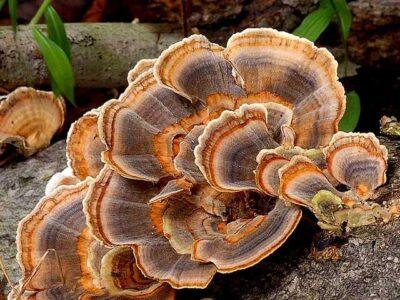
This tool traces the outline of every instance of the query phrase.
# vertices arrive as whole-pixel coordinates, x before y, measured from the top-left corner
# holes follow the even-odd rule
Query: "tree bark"
[[[126,74],[140,58],[156,58],[166,47],[182,38],[182,31],[179,25],[132,23],[73,23],[65,25],[72,44],[73,64],[77,87],[104,88],[119,88],[126,85]],[[204,31],[200,26],[200,31],[213,41],[223,44],[232,33],[248,27],[271,27],[290,32],[297,27],[306,14],[317,7],[314,0],[251,0],[246,6],[242,0],[211,0],[204,4],[204,9],[199,13],[200,6],[196,6],[197,1],[193,2],[192,13],[188,20],[191,25],[208,25]],[[356,0],[349,3],[353,16],[353,23],[348,43],[349,54],[352,61],[363,66],[400,68],[400,11],[399,0]],[[10,90],[22,85],[37,86],[49,85],[49,80],[43,60],[32,37],[31,30],[29,26],[20,26],[16,40],[10,27],[0,27],[0,87]],[[342,45],[338,33],[339,29],[332,31],[321,39],[334,47]],[[221,8],[223,3],[227,4],[225,10]],[[38,27],[45,31],[44,25]],[[332,45],[332,40],[338,43]]]
[[[391,220],[389,223],[357,228],[346,236],[333,237],[326,231],[320,232],[305,209],[303,220],[288,241],[272,255],[252,268],[230,274],[218,274],[206,290],[179,290],[177,299],[202,299],[206,298],[221,299],[349,299],[398,299],[400,292],[400,219]],[[15,258],[16,253],[15,236],[18,222],[29,213],[44,194],[45,185],[51,176],[66,167],[65,148],[65,141],[61,141],[24,161],[13,163],[1,169],[0,192],[0,254],[14,283],[18,280],[21,272]],[[400,140],[380,137],[380,142],[388,147],[389,155],[388,182],[378,190],[381,196],[377,201],[394,201],[400,199],[400,158],[399,154]]]
[[[180,31],[169,25],[118,23],[77,23],[73,24],[66,24],[66,30],[72,46],[72,62],[77,87],[106,88],[116,88],[126,85],[126,77],[128,72],[140,59],[157,57],[166,47],[182,38]],[[22,85],[35,86],[49,85],[49,80],[45,64],[33,38],[30,26],[19,26],[15,40],[11,27],[0,27],[0,87],[10,90]],[[45,26],[38,27],[45,32]]]

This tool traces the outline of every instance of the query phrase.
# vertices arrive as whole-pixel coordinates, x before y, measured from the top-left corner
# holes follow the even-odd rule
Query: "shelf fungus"
[[[52,138],[63,126],[65,117],[66,110],[64,100],[60,97],[56,98],[52,92],[39,91],[32,88],[20,87],[0,101],[0,165],[6,162],[13,156],[17,154],[27,157],[30,156],[49,145]]]
[[[62,286],[55,259],[51,260],[52,268],[42,267],[24,287],[31,292],[51,292],[54,287],[83,295],[115,296],[132,298],[172,294],[168,288],[205,288],[216,273],[227,273],[251,267],[278,249],[291,235],[301,218],[303,207],[312,211],[323,228],[332,230],[369,224],[380,218],[387,220],[392,212],[373,201],[378,187],[386,182],[387,151],[372,134],[338,133],[338,125],[346,106],[344,91],[337,77],[337,63],[326,49],[316,47],[307,40],[270,29],[248,29],[231,37],[226,48],[209,42],[204,36],[194,35],[171,46],[156,59],[140,61],[128,76],[128,86],[118,99],[111,99],[99,109],[85,115],[71,127],[67,144],[70,171],[80,182],[70,186],[55,177],[47,195],[20,225],[18,240],[20,260],[26,280],[46,249],[55,249],[59,255],[63,278]]]
[[[99,173],[103,166],[101,159],[101,152],[106,149],[100,138],[97,126],[97,122],[99,117],[99,108],[88,112],[72,124],[69,130],[67,138],[67,145],[66,152],[68,160],[68,164],[74,176],[82,180],[89,176],[94,177]]]
[[[23,276],[18,287],[9,298],[16,299],[21,296],[25,299],[120,299],[145,296],[150,298],[157,299],[162,295],[163,299],[173,299],[172,291],[168,285],[144,277],[136,266],[134,254],[131,248],[116,248],[111,250],[105,247],[92,236],[87,226],[82,202],[86,194],[91,179],[87,179],[75,185],[63,186],[57,188],[39,202],[33,211],[20,222],[17,235],[18,261],[23,271]]]

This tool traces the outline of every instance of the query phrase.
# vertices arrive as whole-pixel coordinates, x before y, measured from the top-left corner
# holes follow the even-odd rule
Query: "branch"
[[[126,77],[129,70],[142,58],[155,58],[168,46],[182,38],[179,28],[175,28],[171,26],[162,24],[103,23],[77,23],[75,24],[66,24],[67,33],[72,45],[72,56],[76,85],[80,87],[105,88],[118,88],[126,85]],[[12,28],[8,26],[0,27],[0,87],[11,90],[19,86],[42,86],[50,83],[45,64],[32,36],[31,26],[19,26],[16,40],[14,40]],[[39,24],[39,28],[46,32],[45,26]]]

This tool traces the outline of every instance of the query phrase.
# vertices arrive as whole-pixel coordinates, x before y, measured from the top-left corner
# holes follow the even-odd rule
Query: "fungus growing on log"
[[[385,183],[386,179],[386,174],[388,154],[386,147],[380,145],[378,140],[372,133],[362,134],[353,133],[349,134],[339,132],[333,136],[328,147],[324,150],[327,161],[327,167],[332,176],[341,183],[350,187],[355,194],[363,199],[367,199],[371,197],[375,189]]]
[[[73,239],[69,246],[77,264],[66,264],[64,270],[81,284],[78,290],[83,293],[94,292],[104,295],[135,296],[171,292],[165,287],[182,288],[205,288],[216,273],[227,273],[251,267],[275,251],[290,237],[302,215],[302,206],[312,210],[323,228],[336,231],[344,222],[357,227],[387,216],[385,209],[377,205],[366,204],[366,199],[374,196],[374,190],[385,182],[387,152],[372,134],[336,133],[345,108],[344,91],[337,78],[337,63],[326,49],[317,48],[309,41],[270,29],[249,29],[232,36],[226,49],[210,42],[204,36],[194,35],[168,48],[157,59],[141,61],[128,75],[129,85],[118,100],[110,100],[95,113],[86,114],[72,126],[67,143],[69,165],[75,176],[84,181],[72,186],[59,185],[45,199],[70,191],[78,190],[73,219],[71,214],[53,216],[52,206],[58,207],[56,199],[42,201],[43,210],[48,209],[47,217],[35,223],[36,210],[21,223],[20,236],[28,241],[58,242],[56,238],[43,241],[37,234],[45,229],[62,230],[75,226],[74,231],[79,236],[84,232],[89,241],[97,241],[90,247],[77,247],[78,239]],[[72,209],[65,197],[61,197],[59,211]],[[84,268],[77,270],[78,260],[88,260],[87,277]],[[46,284],[46,274],[38,275],[39,284]],[[20,241],[21,257],[29,254]],[[338,184],[345,184],[349,190],[339,190]],[[55,281],[57,274],[53,270],[49,275]],[[48,247],[59,246],[41,245],[41,253]],[[68,279],[62,288],[68,290]],[[113,274],[122,274],[117,279]]]
[[[98,132],[97,123],[99,115],[99,108],[88,112],[72,124],[68,132],[66,153],[68,160],[68,164],[71,168],[75,176],[82,180],[89,176],[94,177],[99,173],[103,166],[101,159],[101,152],[106,149],[101,140]]]
[[[20,87],[8,95],[0,101],[0,165],[8,159],[10,155],[19,154],[26,157],[30,156],[49,145],[52,138],[62,127],[64,123],[66,109],[64,101],[61,97],[56,98],[52,92],[47,92],[36,90],[32,88]]]
[[[132,249],[128,251],[124,249],[107,249],[94,239],[87,226],[82,202],[85,197],[91,178],[74,185],[64,186],[58,188],[42,199],[31,213],[20,222],[17,235],[18,261],[23,271],[23,277],[17,291],[28,298],[33,297],[37,299],[62,299],[88,298],[111,299],[115,297],[146,297],[157,299],[157,296],[171,297],[171,289],[165,284],[144,277],[137,268]],[[19,295],[13,295],[16,299]]]

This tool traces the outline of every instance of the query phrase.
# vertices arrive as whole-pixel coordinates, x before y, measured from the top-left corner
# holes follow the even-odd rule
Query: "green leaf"
[[[17,19],[17,13],[18,1],[16,0],[8,0],[8,4],[10,17],[11,18],[12,26],[14,33],[16,33],[17,29],[17,24],[18,26]]]
[[[315,42],[321,34],[327,27],[331,21],[335,11],[333,7],[328,5],[321,5],[321,7],[308,15],[303,21],[300,25],[293,33],[295,35],[306,38],[313,42]]]
[[[322,8],[328,8],[335,9],[335,6],[334,8],[332,0],[320,0],[319,3],[319,7]]]
[[[34,16],[29,24],[30,25],[35,25],[39,22],[43,15],[45,11],[52,1],[53,0],[44,0]]]
[[[49,38],[62,48],[70,61],[71,59],[71,46],[67,36],[64,24],[54,8],[52,6],[48,6],[44,14],[47,26]]]
[[[353,131],[356,127],[360,117],[361,109],[360,100],[359,95],[354,91],[352,91],[347,94],[346,99],[347,99],[346,110],[343,117],[340,122],[339,125],[339,130],[347,132],[349,132]]]
[[[36,28],[33,28],[33,35],[40,50],[43,56],[51,78],[60,92],[75,106],[74,97],[74,80],[72,67],[70,62],[68,58],[62,49],[55,43],[47,37]]]
[[[346,0],[331,0],[335,8],[336,12],[340,25],[344,40],[347,40],[348,36],[349,36],[352,19],[352,18],[351,12],[347,4]]]

